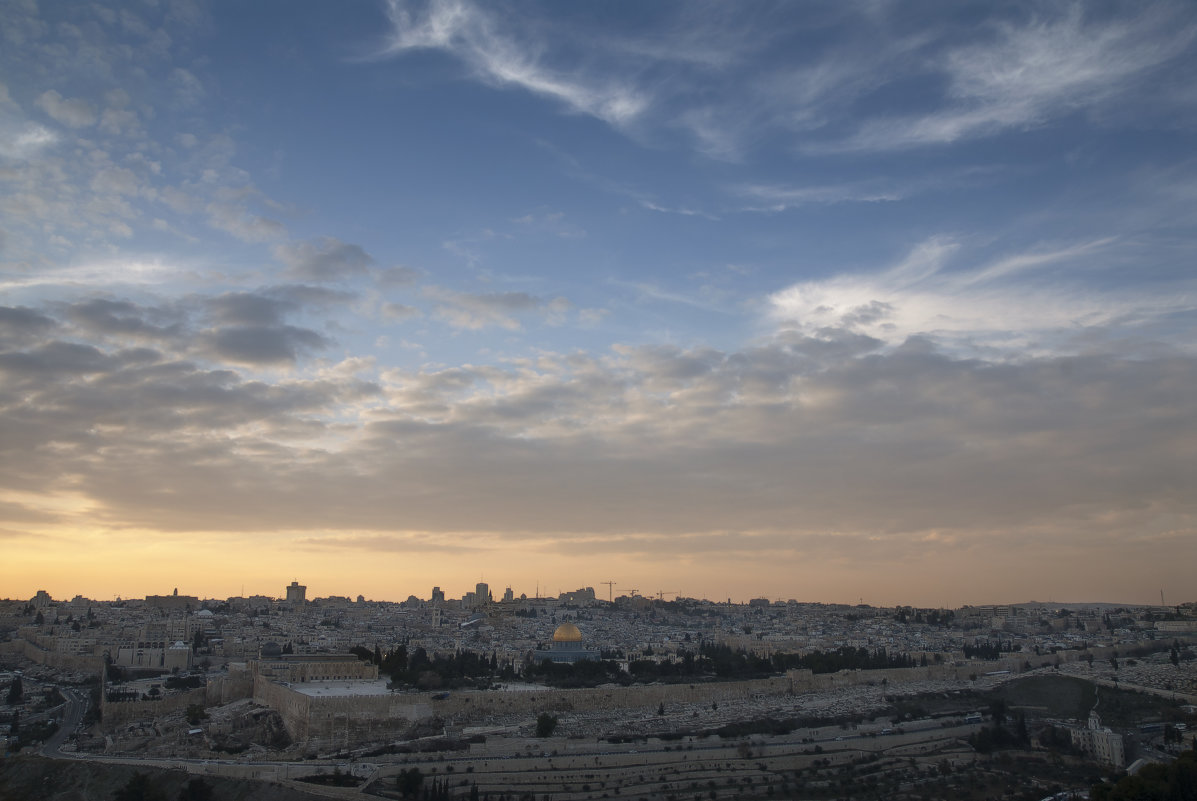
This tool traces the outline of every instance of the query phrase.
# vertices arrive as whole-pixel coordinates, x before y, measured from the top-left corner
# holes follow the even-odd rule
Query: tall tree
[[[550,737],[557,725],[558,719],[554,716],[544,713],[538,715],[536,723],[536,736],[540,738],[545,738]]]
[[[422,772],[416,767],[406,770],[401,770],[397,777],[397,788],[403,798],[415,798],[424,782],[424,777]]]
[[[214,798],[212,786],[205,781],[202,777],[192,777],[180,790],[178,801],[213,801]]]
[[[148,775],[140,772],[135,772],[126,784],[115,792],[113,796],[113,801],[165,801],[165,796],[163,792],[152,784]]]

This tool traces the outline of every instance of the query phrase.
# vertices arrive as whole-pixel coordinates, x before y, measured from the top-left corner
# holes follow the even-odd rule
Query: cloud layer
[[[910,544],[935,534],[966,546],[1003,532],[1031,531],[1112,536],[1130,526],[1145,533],[1192,528],[1197,507],[1190,492],[1197,420],[1183,388],[1197,385],[1197,361],[1181,354],[1163,358],[1056,357],[997,363],[951,357],[915,337],[890,350],[880,340],[842,329],[810,338],[791,332],[766,345],[735,352],[655,346],[619,348],[605,355],[557,354],[503,366],[385,372],[369,378],[331,368],[320,375],[262,383],[220,366],[187,359],[181,323],[163,324],[163,310],[91,301],[46,314],[30,309],[4,309],[4,485],[10,490],[70,491],[90,498],[89,516],[110,525],[176,530],[287,528],[396,530],[489,532],[506,538],[620,536],[608,546],[628,553],[671,547],[669,536],[755,535],[764,550],[800,551],[809,537],[867,536]],[[260,295],[216,296],[206,306],[222,327],[198,346],[220,359],[254,364],[293,359],[279,303]],[[68,339],[85,327],[90,345]]]
[[[1010,254],[967,268],[952,268],[962,243],[939,235],[919,244],[899,263],[879,274],[841,275],[828,279],[802,282],[770,295],[770,311],[780,328],[815,335],[824,329],[848,328],[896,345],[912,336],[931,336],[943,344],[986,351],[993,357],[1019,358],[1028,354],[1086,350],[1089,339],[1107,332],[1131,341],[1137,327],[1149,332],[1152,348],[1167,342],[1192,353],[1192,300],[1187,296],[1146,291],[1122,292],[1116,297],[1093,291],[1084,292],[1070,273],[1092,269],[1085,264],[1120,246],[1113,238],[1036,249],[1025,253]]]
[[[1193,220],[1197,218],[1197,12],[1185,2],[928,6],[913,2],[573,4],[390,0],[335,8],[305,4],[282,16],[251,13],[239,4],[8,4],[0,22],[0,490],[0,534],[12,547],[0,583],[145,575],[228,576],[199,557],[242,547],[246,563],[296,575],[372,576],[389,596],[444,570],[446,587],[486,566],[529,585],[547,575],[664,582],[692,593],[857,599],[863,585],[896,602],[1018,601],[1058,586],[1077,598],[1186,587],[1195,553],[1197,338]]]
[[[640,35],[627,36],[594,19],[594,26],[559,26],[549,14],[521,18],[518,25],[491,7],[466,0],[388,1],[392,34],[380,54],[393,57],[424,49],[450,53],[466,66],[471,77],[501,88],[519,89],[554,100],[569,112],[589,115],[635,136],[660,137],[670,128],[683,130],[699,150],[714,157],[735,158],[765,137],[785,134],[815,152],[882,151],[943,144],[1046,125],[1068,114],[1116,115],[1138,87],[1192,48],[1197,26],[1179,4],[1162,4],[1143,14],[1113,15],[1079,5],[1022,4],[979,25],[962,9],[912,28],[918,15],[910,3],[874,5],[806,4],[801,8],[759,8],[740,14],[714,3],[668,6],[642,15]],[[882,111],[914,86],[940,101],[926,112],[893,114]]]

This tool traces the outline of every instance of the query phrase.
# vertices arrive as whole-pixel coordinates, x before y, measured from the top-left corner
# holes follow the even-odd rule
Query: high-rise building
[[[431,600],[432,604],[443,604],[445,600],[445,593],[439,586],[432,587]]]
[[[507,587],[504,592],[503,599],[502,599],[504,603],[510,603],[514,601],[514,596],[513,591],[511,587]]]
[[[476,586],[474,597],[476,605],[484,605],[492,601],[488,584],[480,581]]]
[[[286,602],[290,605],[300,606],[306,602],[306,586],[297,584],[299,583],[293,580],[290,585],[286,588]]]

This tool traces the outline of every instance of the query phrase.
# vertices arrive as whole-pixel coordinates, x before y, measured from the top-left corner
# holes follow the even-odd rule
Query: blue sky
[[[658,579],[691,595],[951,603],[1048,597],[1152,599],[1163,582],[1181,593],[1193,557],[1197,488],[1194,214],[1197,209],[1197,12],[1191,4],[681,3],[131,2],[101,5],[7,1],[0,13],[0,404],[0,531],[24,557],[4,579],[111,595],[146,573],[102,578],[95,564],[172,565],[193,546],[287,556],[219,583],[195,567],[193,591],[231,594],[237,585],[302,576],[315,591],[404,597],[430,583],[561,581],[563,590],[616,577],[634,587]]]

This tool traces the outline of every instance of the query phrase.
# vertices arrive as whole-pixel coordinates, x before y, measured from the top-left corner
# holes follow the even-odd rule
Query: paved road
[[[43,756],[54,758],[65,758],[69,756],[60,750],[64,742],[78,729],[89,702],[88,693],[73,689],[59,688],[66,701],[61,710],[61,719],[59,729],[42,745],[42,752]]]

